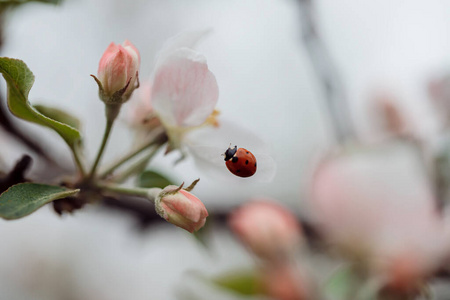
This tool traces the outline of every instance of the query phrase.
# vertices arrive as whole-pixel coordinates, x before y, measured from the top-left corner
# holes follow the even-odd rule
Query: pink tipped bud
[[[104,53],[99,63],[98,74],[98,79],[101,83],[105,97],[111,97],[117,92],[123,90],[122,98],[126,101],[136,87],[137,80],[137,72],[139,71],[140,61],[140,56],[138,50],[129,41],[125,41],[122,45],[117,45],[113,43],[110,44]]]
[[[203,203],[199,199],[189,192],[176,186],[170,185],[163,189],[155,201],[156,212],[163,218],[169,222],[192,233],[198,230],[204,226],[208,213]]]
[[[295,217],[286,209],[280,205],[266,201],[255,201],[247,204],[234,211],[230,217],[229,223],[232,230],[250,250],[261,257],[268,259],[275,259],[284,258],[292,253],[296,249],[302,239],[301,228]]]

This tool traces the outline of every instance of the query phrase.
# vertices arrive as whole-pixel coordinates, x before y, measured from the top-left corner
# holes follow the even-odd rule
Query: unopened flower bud
[[[233,212],[230,217],[229,223],[232,230],[249,249],[257,255],[266,259],[283,259],[287,257],[296,250],[302,238],[302,230],[295,216],[282,206],[272,202],[266,201],[253,201],[239,208]]]
[[[140,63],[140,56],[138,50],[127,39],[122,45],[110,44],[104,53],[99,63],[98,74],[98,78],[94,77],[99,85],[101,99],[106,103],[122,103],[128,100],[138,83],[138,74]]]
[[[208,213],[203,203],[195,196],[186,190],[176,186],[171,185],[164,188],[159,194],[155,201],[156,212],[163,218],[169,222],[192,233],[198,230],[204,226]]]

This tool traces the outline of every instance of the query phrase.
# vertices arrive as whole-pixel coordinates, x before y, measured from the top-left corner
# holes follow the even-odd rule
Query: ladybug
[[[255,156],[249,151],[243,148],[238,149],[235,145],[234,148],[229,147],[224,154],[223,153],[226,166],[230,172],[237,176],[242,177],[249,177],[255,174],[257,168],[257,164]]]

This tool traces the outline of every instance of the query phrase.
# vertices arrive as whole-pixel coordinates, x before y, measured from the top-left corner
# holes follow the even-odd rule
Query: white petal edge
[[[189,31],[185,31],[181,32],[167,40],[157,55],[156,60],[157,58],[156,68],[160,64],[169,56],[175,51],[181,48],[188,48],[195,49],[196,45],[206,36],[211,33],[212,29],[205,29],[203,30]]]
[[[208,68],[205,57],[197,52],[187,48],[183,48],[175,51],[156,69],[153,80],[152,99],[152,103],[155,111],[159,116],[162,122],[168,126],[179,127],[191,127],[201,125],[213,111],[216,105],[218,98],[218,86],[214,75]]]

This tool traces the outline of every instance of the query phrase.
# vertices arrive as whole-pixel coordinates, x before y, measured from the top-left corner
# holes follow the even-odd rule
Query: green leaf
[[[44,126],[51,128],[57,132],[65,141],[71,149],[74,149],[81,140],[80,132],[76,129],[68,125],[45,116],[32,107],[28,100],[28,95],[34,82],[34,76],[23,61],[0,56],[0,70],[7,83],[7,100],[10,111],[16,116],[22,119]]]
[[[337,269],[331,276],[325,286],[325,292],[329,299],[344,300],[351,298],[350,296],[355,293],[355,289],[359,288],[361,284],[355,274],[351,268],[347,266],[344,266]]]
[[[80,191],[78,190],[71,190],[58,186],[30,183],[21,183],[11,187],[0,195],[0,217],[9,220],[21,218],[30,214],[49,202],[59,199],[74,195]]]
[[[213,283],[220,287],[233,292],[243,295],[247,296],[261,294],[261,287],[258,280],[257,281],[256,273],[252,271],[246,271],[244,272],[240,272],[226,275],[213,279]]]
[[[78,130],[80,130],[81,124],[80,120],[76,117],[60,109],[55,108],[46,106],[44,105],[34,105],[33,107],[40,113],[46,116],[47,117],[59,122],[62,123],[66,124]]]
[[[139,175],[137,185],[140,187],[150,188],[154,187],[163,188],[169,185],[176,185],[171,180],[166,177],[155,171],[148,170],[146,171],[145,171]]]

